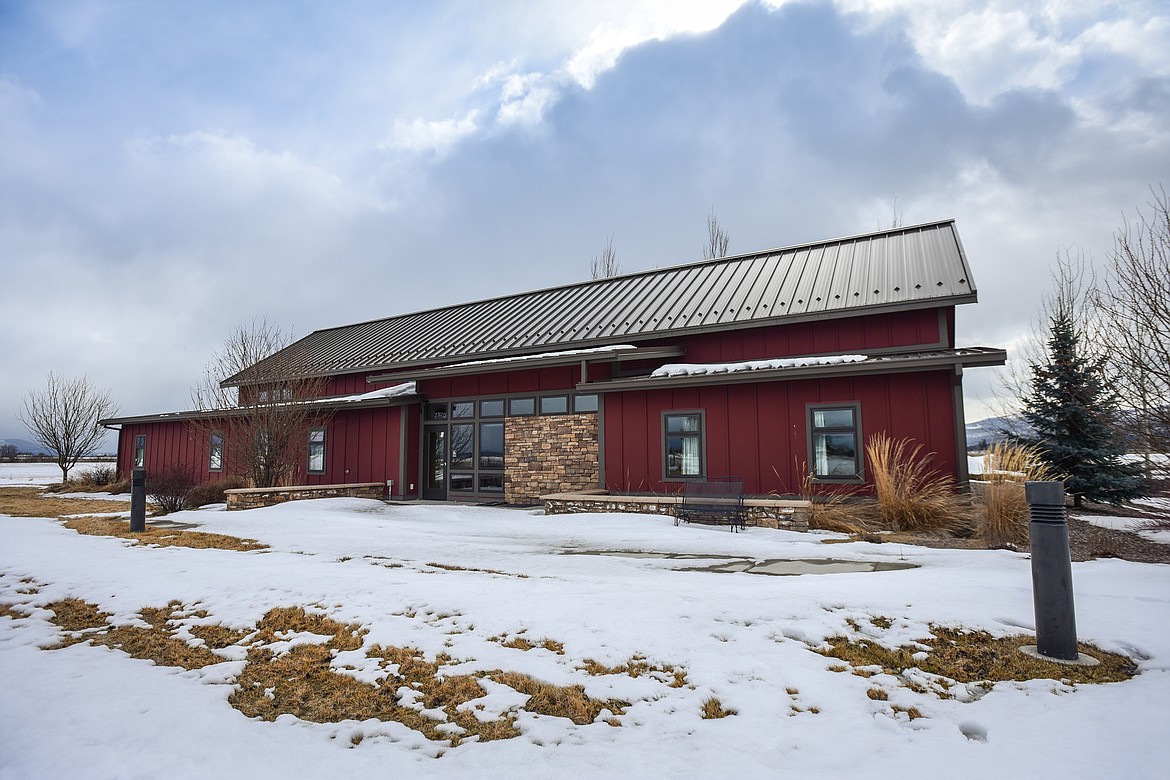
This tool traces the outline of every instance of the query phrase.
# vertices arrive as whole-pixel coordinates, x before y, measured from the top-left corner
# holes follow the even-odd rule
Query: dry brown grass
[[[70,597],[50,603],[44,606],[53,612],[50,622],[69,633],[108,627],[107,619],[111,617],[110,613],[103,612],[98,606],[77,598]]]
[[[521,710],[568,719],[580,725],[592,723],[609,710],[605,722],[616,727],[629,702],[589,698],[581,685],[557,686],[521,673],[496,670],[462,674],[446,674],[443,669],[454,662],[445,653],[429,659],[418,648],[374,645],[366,650],[367,657],[378,660],[387,677],[378,684],[365,683],[332,667],[338,652],[363,648],[367,629],[298,607],[272,608],[253,629],[229,629],[220,625],[189,625],[187,630],[204,644],[192,645],[175,637],[181,625],[211,617],[206,611],[188,609],[180,602],[140,610],[139,615],[150,627],[110,624],[110,615],[82,599],[68,598],[46,605],[53,613],[51,621],[71,635],[53,649],[87,641],[167,666],[196,669],[225,660],[210,650],[248,643],[247,661],[228,702],[245,715],[271,721],[286,713],[314,723],[372,719],[400,722],[431,740],[455,746],[471,738],[482,742],[519,736],[513,710],[485,722],[476,717],[477,705],[465,706],[487,694],[481,682],[486,677],[528,696]],[[295,633],[314,633],[324,640],[316,644],[299,644],[279,656],[268,646]],[[625,672],[634,675],[673,670],[669,667],[655,667],[635,657]],[[403,690],[412,691],[407,700],[398,694]]]
[[[22,517],[49,517],[54,518],[70,514],[120,512],[130,510],[130,501],[124,500],[65,498],[43,494],[40,488],[32,487],[2,487],[0,491],[0,514]]]
[[[280,634],[300,633],[305,632],[331,637],[328,645],[337,650],[354,650],[362,648],[364,635],[369,631],[356,624],[343,624],[322,614],[309,612],[301,607],[280,607],[269,610],[257,626],[257,641],[265,644],[281,640]]]
[[[301,645],[278,657],[262,646],[249,651],[248,664],[239,679],[239,689],[228,698],[232,706],[251,717],[272,720],[285,713],[314,722],[337,722],[348,719],[395,721],[422,733],[426,738],[456,745],[472,736],[482,742],[518,736],[512,714],[481,723],[471,711],[459,707],[486,694],[477,679],[470,675],[441,675],[440,668],[451,659],[441,655],[431,662],[416,648],[373,646],[367,653],[369,657],[381,659],[392,673],[379,685],[370,685],[330,669],[335,640],[320,645]],[[400,703],[397,691],[404,687],[419,693],[418,704],[427,709],[442,709],[447,720],[432,719],[416,708]],[[451,724],[459,728],[452,734]]]
[[[1136,675],[1136,665],[1127,657],[1107,652],[1086,643],[1079,644],[1079,651],[1099,659],[1100,665],[1091,667],[1060,665],[1023,654],[1018,648],[1035,643],[1034,637],[1019,635],[996,638],[984,631],[975,631],[930,625],[931,636],[918,641],[928,647],[927,656],[920,660],[913,658],[923,649],[916,645],[901,646],[891,649],[865,638],[852,639],[844,636],[830,637],[827,641],[829,648],[818,650],[821,654],[847,662],[861,676],[873,675],[865,667],[879,666],[884,673],[897,676],[912,668],[962,683],[971,683],[1044,679],[1066,680],[1072,683],[1099,683],[1124,681]]]
[[[251,634],[256,633],[251,629],[230,629],[224,626],[217,624],[213,625],[192,625],[187,630],[194,636],[204,642],[206,647],[213,649],[221,649],[238,644]]]
[[[136,542],[164,547],[175,546],[199,549],[216,549],[242,551],[246,552],[267,549],[267,545],[261,543],[256,540],[204,532],[158,528],[147,526],[143,532],[131,533],[128,521],[116,519],[96,517],[79,517],[62,520],[64,526],[84,535],[107,536],[132,540]]]
[[[492,679],[530,697],[523,707],[526,711],[557,717],[565,717],[580,725],[592,723],[603,710],[608,710],[615,715],[622,715],[629,702],[618,700],[598,700],[587,696],[582,686],[557,686],[518,672],[493,671],[486,674]]]
[[[533,642],[529,640],[520,633],[509,639],[506,634],[492,637],[490,641],[495,641],[505,647],[527,651],[537,648],[545,649],[558,655],[564,655],[564,643],[545,637]]]
[[[953,481],[931,468],[933,454],[924,453],[921,445],[916,446],[908,439],[895,440],[884,434],[878,434],[870,438],[866,446],[869,468],[873,479],[880,520],[885,527],[900,531],[940,531],[954,526],[964,516],[966,499],[956,494]]]
[[[528,575],[524,574],[511,573],[498,570],[469,567],[451,564],[445,564],[437,562],[426,562],[427,566],[448,571],[459,571],[490,574],[524,579],[528,579]]]
[[[147,526],[143,533],[131,534],[127,520],[89,516],[62,518],[66,515],[79,515],[83,513],[103,513],[129,511],[130,501],[95,499],[65,498],[44,495],[36,488],[24,488],[0,488],[0,514],[25,517],[60,517],[65,526],[81,534],[116,537],[159,546],[179,546],[198,549],[219,549],[243,551],[264,550],[267,546],[255,540],[202,532],[164,529]]]
[[[704,719],[719,719],[738,714],[737,710],[724,708],[724,707],[718,698],[712,695],[703,700],[701,707],[701,717]]]
[[[657,665],[649,663],[644,657],[636,655],[622,665],[610,667],[600,663],[593,659],[587,659],[578,668],[590,675],[595,676],[622,674],[635,678],[645,675],[651,675],[673,688],[681,688],[688,684],[686,670],[669,664]]]
[[[27,617],[27,614],[21,610],[15,608],[19,605],[7,603],[0,603],[0,617],[8,617],[14,619],[19,619]]]
[[[120,650],[135,658],[153,660],[157,665],[196,669],[225,660],[202,647],[193,647],[171,636],[169,621],[183,608],[179,602],[173,602],[162,608],[145,608],[140,611],[141,617],[150,624],[150,629],[134,626],[111,626],[108,621],[111,616],[95,605],[80,599],[69,598],[46,605],[55,614],[49,621],[72,634],[48,649],[58,649],[89,640],[93,644]]]
[[[1055,478],[1041,460],[1038,448],[1006,442],[992,444],[984,457],[984,479],[987,483],[984,490],[982,508],[977,521],[977,534],[990,548],[1027,546],[1029,540],[1030,509],[1025,496],[1025,481],[1048,480]]]
[[[907,707],[895,704],[891,706],[892,711],[896,713],[905,713],[910,721],[925,717],[921,711],[916,707]]]
[[[120,650],[135,658],[150,660],[161,666],[171,666],[191,670],[223,662],[225,659],[213,653],[205,647],[192,646],[170,635],[164,627],[143,628],[132,626],[116,626],[93,638],[92,643]]]

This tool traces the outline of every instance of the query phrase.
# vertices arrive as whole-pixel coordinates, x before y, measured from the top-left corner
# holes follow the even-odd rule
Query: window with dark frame
[[[514,416],[529,416],[535,414],[535,400],[531,397],[513,398],[509,400],[509,415]]]
[[[595,394],[582,394],[574,396],[573,403],[573,411],[576,413],[590,413],[597,412],[599,407],[599,396]]]
[[[556,395],[554,396],[544,396],[540,397],[539,401],[540,415],[564,414],[568,412],[569,404],[569,400],[567,395]]]
[[[814,405],[808,407],[808,430],[809,464],[811,475],[817,481],[840,481],[855,482],[863,480],[861,444],[860,404],[855,403]]]
[[[145,464],[146,444],[146,435],[135,435],[133,468],[143,468]]]
[[[216,433],[210,434],[208,470],[213,472],[222,471],[223,467],[224,451],[224,438],[222,434]]]
[[[326,428],[311,428],[308,434],[308,458],[307,471],[311,474],[321,474],[325,472],[326,464]]]
[[[664,412],[662,420],[663,438],[663,472],[665,481],[676,480],[699,479],[705,477],[703,412],[699,411],[690,412]]]

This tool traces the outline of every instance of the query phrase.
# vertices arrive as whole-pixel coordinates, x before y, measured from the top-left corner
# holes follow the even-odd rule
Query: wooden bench
[[[675,525],[685,522],[724,524],[730,524],[734,533],[744,527],[746,520],[746,513],[744,508],[743,479],[736,477],[726,477],[695,480],[689,481],[685,484],[682,503],[678,507],[675,514]]]

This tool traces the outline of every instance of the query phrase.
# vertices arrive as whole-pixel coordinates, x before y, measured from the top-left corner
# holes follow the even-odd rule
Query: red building
[[[967,480],[962,392],[963,368],[1004,364],[1003,349],[955,346],[955,306],[977,301],[976,287],[952,220],[648,271],[317,331],[223,383],[238,387],[245,402],[257,402],[258,376],[271,376],[279,366],[297,366],[296,374],[324,379],[318,405],[332,413],[326,424],[304,431],[304,453],[295,484],[390,482],[393,498],[459,498],[527,503],[546,493],[602,487],[615,492],[676,492],[687,479],[735,475],[750,494],[797,493],[807,472],[822,485],[867,485],[864,441],[879,431],[923,445],[939,469],[963,485]],[[120,427],[119,468],[185,466],[207,481],[228,470],[222,439],[202,412],[183,412],[104,421]]]

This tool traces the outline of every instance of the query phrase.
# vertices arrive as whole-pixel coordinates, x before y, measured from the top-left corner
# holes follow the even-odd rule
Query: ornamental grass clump
[[[983,498],[983,505],[977,521],[977,535],[991,548],[1023,547],[1028,545],[1030,512],[1025,493],[1025,482],[1052,480],[1054,476],[1042,459],[1038,448],[1017,443],[1001,442],[991,445],[984,457],[983,475],[986,482]]]
[[[877,434],[869,439],[866,450],[875,490],[880,521],[886,527],[897,531],[934,532],[952,529],[963,516],[964,500],[956,494],[953,481],[932,468],[933,453],[924,453],[921,445],[914,446],[910,439],[895,440],[884,434]]]

